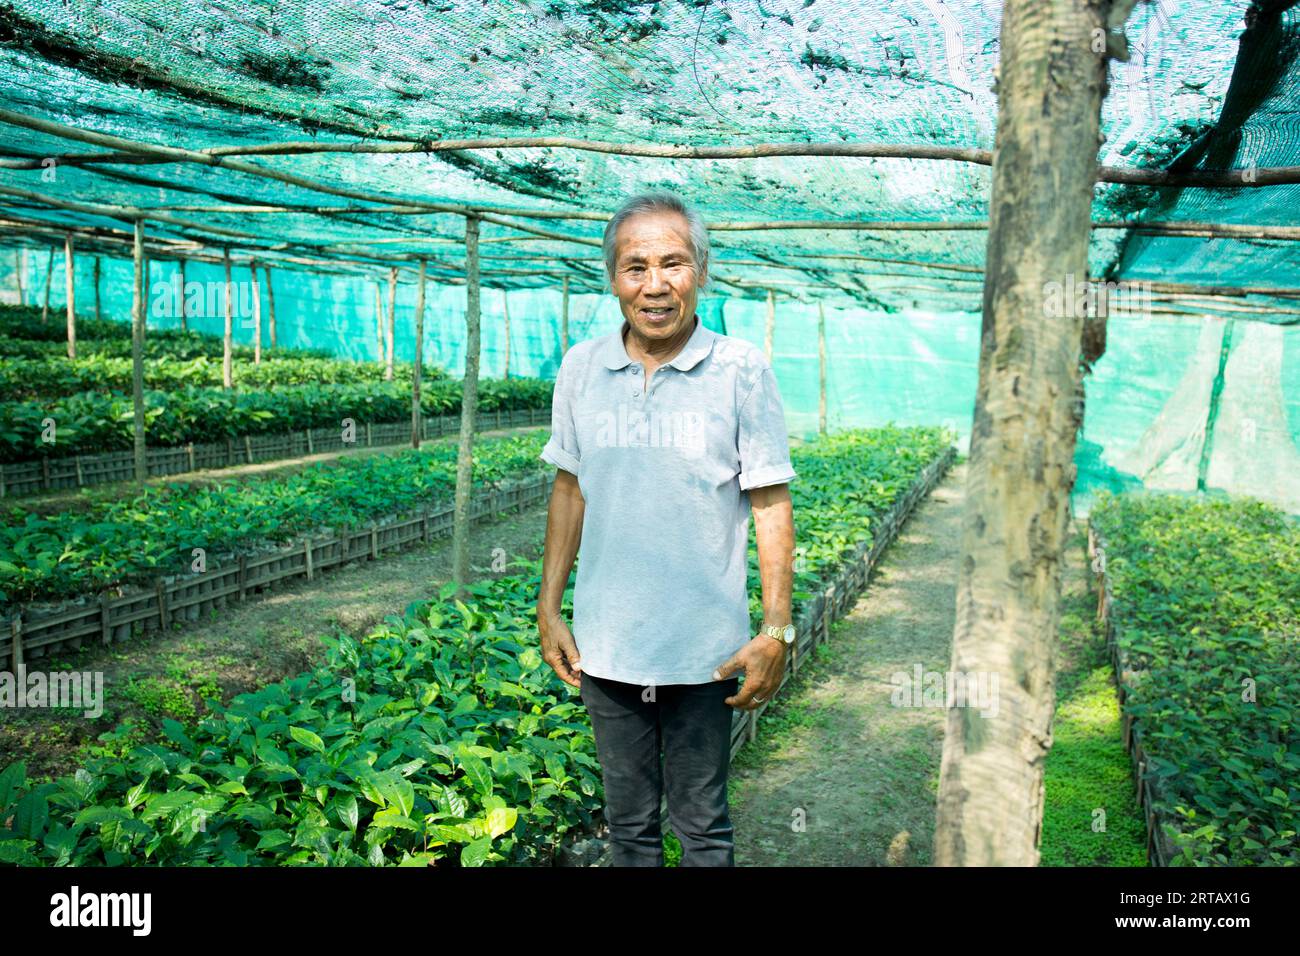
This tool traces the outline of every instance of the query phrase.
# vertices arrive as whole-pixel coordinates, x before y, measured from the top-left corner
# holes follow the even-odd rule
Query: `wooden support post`
[[[144,223],[141,218],[134,221],[133,248],[134,279],[133,284],[132,337],[133,379],[133,438],[134,476],[136,481],[143,484],[147,477],[147,464],[145,434],[145,413],[143,389],[143,350],[146,324],[145,317],[144,265],[143,243]]]
[[[230,390],[233,386],[232,336],[233,334],[232,305],[232,291],[231,262],[229,248],[224,248],[223,253],[223,258],[225,281],[224,312],[223,355],[223,387]]]
[[[186,278],[186,260],[182,258],[178,262],[179,274],[180,298],[179,316],[180,320],[180,328],[182,332],[187,331],[187,301]]]
[[[306,578],[310,582],[313,578],[314,571],[313,564],[312,540],[309,536],[304,542],[304,555]]]
[[[569,278],[566,274],[562,279],[562,301],[561,324],[561,359],[567,353],[569,346],[569,308],[570,304],[569,291]]]
[[[19,669],[24,666],[24,660],[22,632],[22,619],[20,614],[16,614],[11,622],[11,652],[10,667],[14,674],[18,673]]]
[[[466,220],[466,273],[467,304],[466,315],[467,335],[464,376],[462,386],[462,403],[453,525],[453,577],[457,593],[462,596],[470,574],[469,551],[470,514],[473,467],[473,450],[478,384],[480,350],[481,300],[479,261],[479,218],[470,215]]]
[[[412,448],[419,449],[422,435],[421,390],[422,359],[424,332],[425,285],[427,266],[427,261],[421,258],[420,263],[415,314],[415,341],[412,384]]]
[[[772,361],[773,353],[775,318],[775,291],[769,288],[767,298],[767,318],[765,336],[765,355],[770,365]]]
[[[94,260],[93,272],[94,290],[94,313],[96,321],[102,320],[101,286],[102,264],[101,257],[96,256]]]
[[[159,580],[156,585],[156,594],[159,607],[159,615],[160,629],[165,632],[169,625],[169,615],[167,599],[166,586],[163,581]]]
[[[20,307],[26,305],[25,287],[26,275],[26,248],[19,250],[15,250],[15,274],[18,303]]]
[[[255,261],[250,261],[250,274],[252,285],[252,303],[254,334],[254,365],[260,365],[261,357],[262,333],[260,290],[260,284],[258,278],[258,269]]]
[[[1005,0],[1002,10],[996,144],[993,167],[978,383],[971,439],[950,673],[980,676],[979,687],[997,687],[996,707],[967,700],[948,709],[937,805],[934,862],[941,866],[1035,866],[1039,861],[1045,769],[1056,702],[1053,649],[1058,639],[1060,581],[1075,466],[1073,460],[1083,405],[1080,370],[1084,316],[1072,306],[1052,311],[1048,289],[1087,280],[1089,242],[1107,54],[1134,0]]]
[[[819,434],[827,434],[827,372],[824,305],[819,300],[818,341],[819,373]]]
[[[76,356],[75,286],[75,264],[72,234],[68,233],[65,238],[65,278],[66,300],[67,338],[67,355],[70,360],[75,360]]]
[[[1225,377],[1226,367],[1233,343],[1235,318],[1229,317],[1224,320],[1221,335],[1219,356],[1216,374],[1211,389],[1202,445],[1198,466],[1196,489],[1204,493],[1207,489],[1207,478],[1213,451],[1215,435]]]
[[[394,376],[393,366],[394,362],[394,354],[395,304],[398,272],[396,267],[391,267],[389,275],[389,301],[385,327],[385,369],[384,380],[391,381]]]
[[[377,360],[380,365],[384,364],[385,357],[384,338],[384,312],[382,304],[382,294],[380,282],[376,281],[374,287],[374,292],[377,344]]]
[[[45,279],[44,298],[41,320],[43,325],[48,319],[50,300],[50,292],[52,281],[52,275],[53,263],[55,251],[53,246],[51,246],[48,253],[47,260],[47,266]]]
[[[511,323],[508,302],[508,292],[502,288],[502,300],[504,317],[505,349],[504,370],[503,379],[510,379],[511,328]]]
[[[264,267],[266,283],[268,314],[268,325],[269,347],[273,350],[278,349],[277,328],[273,283],[273,275],[271,266],[269,264]]]

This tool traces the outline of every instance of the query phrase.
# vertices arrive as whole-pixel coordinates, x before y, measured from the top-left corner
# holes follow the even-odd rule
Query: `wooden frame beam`
[[[988,149],[927,144],[778,142],[738,146],[698,146],[652,143],[622,143],[553,136],[547,137],[492,137],[422,141],[344,142],[292,141],[252,145],[222,146],[176,152],[203,154],[207,160],[142,152],[137,142],[122,140],[110,153],[70,153],[53,157],[59,164],[155,164],[171,162],[200,162],[218,166],[240,156],[423,154],[485,150],[562,149],[639,158],[702,160],[734,160],[788,157],[812,157],[946,161],[991,167],[993,153]],[[1184,173],[1098,164],[1096,180],[1104,183],[1175,188],[1251,188],[1300,183],[1300,166],[1264,167],[1224,170],[1196,170]],[[40,160],[0,161],[0,167],[19,169],[40,169]],[[3,111],[0,120],[22,126],[18,114]],[[48,122],[25,116],[26,122]]]

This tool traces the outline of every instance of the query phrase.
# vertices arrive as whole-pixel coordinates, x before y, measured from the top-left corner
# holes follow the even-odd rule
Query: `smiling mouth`
[[[639,311],[642,316],[652,320],[660,320],[668,317],[673,314],[675,310],[671,307],[642,307]]]

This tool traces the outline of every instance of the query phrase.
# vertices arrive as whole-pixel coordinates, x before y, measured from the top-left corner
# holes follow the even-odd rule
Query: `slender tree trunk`
[[[394,377],[394,341],[395,319],[395,303],[397,284],[397,267],[391,267],[389,275],[389,302],[385,333],[385,367],[384,380],[391,381]]]
[[[254,365],[261,365],[262,325],[260,291],[260,285],[258,277],[258,268],[255,261],[250,261],[250,273],[252,285],[252,302],[254,333]]]
[[[70,233],[65,237],[65,272],[66,294],[67,344],[67,354],[69,359],[76,359],[75,285],[75,265],[73,239]]]
[[[145,310],[143,237],[144,233],[144,221],[138,218],[134,223],[133,246],[133,296],[132,319],[133,399],[133,452],[135,480],[143,485],[147,477],[147,468],[143,382],[144,378],[143,351],[146,325]]]
[[[182,258],[178,261],[180,292],[180,304],[179,308],[180,324],[181,331],[188,331],[187,320],[187,301],[186,278],[186,260]]]
[[[455,497],[453,536],[453,579],[457,586],[457,593],[462,594],[470,574],[469,550],[470,504],[473,473],[473,447],[478,385],[480,346],[479,220],[472,216],[466,218],[467,308],[466,315],[467,335]]]
[[[412,406],[412,445],[416,450],[420,447],[423,419],[421,407],[421,379],[424,330],[425,285],[427,266],[427,262],[421,258],[419,272],[415,316],[415,345],[413,365]]]
[[[1073,453],[1082,415],[1081,354],[1083,315],[1049,307],[1051,284],[1086,281],[1091,210],[1106,67],[1107,4],[1084,0],[1006,0],[1003,7],[997,138],[994,158],[978,388],[972,433],[950,681],[966,698],[949,700],[937,810],[935,860],[938,865],[1037,865],[1043,804],[1044,761],[1051,744],[1060,572],[1074,474]]]
[[[21,250],[15,250],[15,272],[18,301],[19,307],[26,306],[25,289],[26,267],[26,251],[25,248]]]
[[[570,304],[569,293],[569,278],[566,274],[562,279],[562,304],[561,327],[561,357],[567,353],[569,346],[569,308]]]
[[[96,256],[94,260],[93,274],[94,282],[94,295],[95,309],[94,313],[96,321],[102,320],[101,284],[102,268],[102,262],[101,257]]]
[[[818,305],[819,312],[818,331],[819,381],[819,434],[827,434],[827,366],[824,305],[819,300]]]
[[[771,365],[773,354],[775,319],[775,291],[769,288],[767,298],[767,317],[765,339],[765,353],[767,360]]]
[[[223,355],[223,388],[228,389],[233,388],[232,337],[233,333],[232,310],[232,287],[231,264],[229,249],[225,248],[223,257],[225,280]]]
[[[47,266],[45,279],[44,300],[41,320],[43,325],[48,320],[53,263],[55,251],[53,246],[51,246],[48,253],[47,260]]]
[[[274,350],[278,348],[277,328],[274,295],[272,267],[268,264],[264,267],[266,284],[268,312],[268,322],[269,344],[270,349]]]
[[[502,295],[504,318],[505,345],[504,378],[509,380],[510,376],[511,340],[511,325],[508,301],[508,292],[503,288]]]

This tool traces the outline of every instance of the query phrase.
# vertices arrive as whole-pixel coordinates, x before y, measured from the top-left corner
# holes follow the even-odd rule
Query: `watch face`
[[[795,636],[795,628],[791,625],[786,625],[783,632],[783,638],[785,643],[789,644],[793,643]]]

